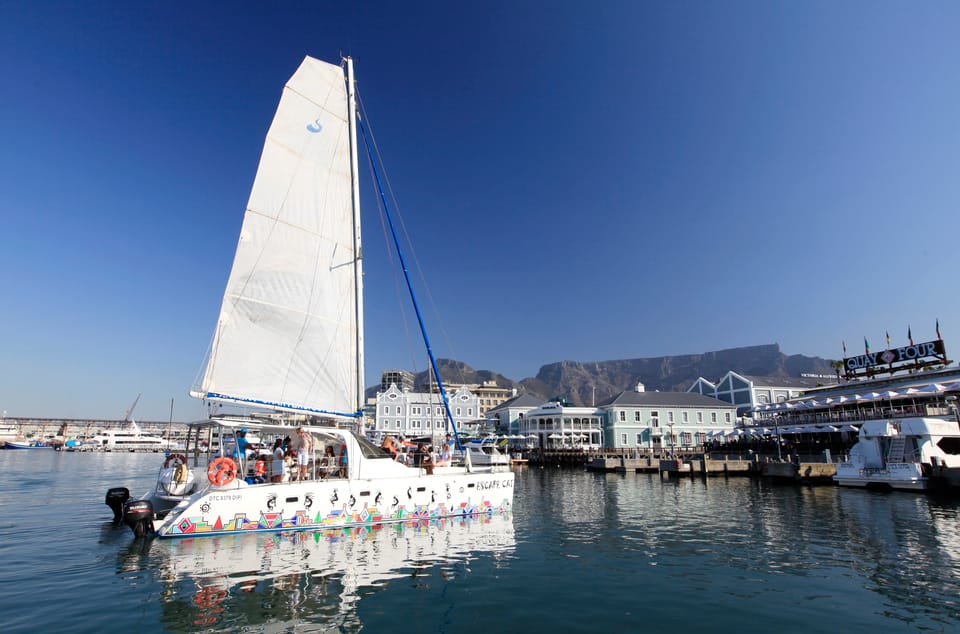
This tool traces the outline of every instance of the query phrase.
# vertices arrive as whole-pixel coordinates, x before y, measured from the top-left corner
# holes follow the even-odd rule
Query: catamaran
[[[261,416],[222,415],[190,425],[184,453],[167,455],[154,488],[141,499],[131,501],[125,487],[110,489],[105,497],[117,520],[127,523],[136,534],[175,537],[261,531],[325,529],[510,511],[512,507],[514,476],[508,469],[470,464],[435,468],[402,464],[358,433],[364,403],[362,262],[357,165],[357,129],[362,132],[378,190],[435,376],[438,372],[365,130],[358,117],[352,59],[335,66],[307,56],[285,87],[267,137],[241,229],[240,237],[202,382],[191,394],[208,401],[233,403],[265,411]],[[262,450],[297,446],[297,465],[277,478],[272,469],[276,459]],[[452,426],[454,422],[442,383],[439,390]],[[251,447],[246,433],[257,433],[261,447]],[[331,452],[337,459],[336,469],[329,466]]]

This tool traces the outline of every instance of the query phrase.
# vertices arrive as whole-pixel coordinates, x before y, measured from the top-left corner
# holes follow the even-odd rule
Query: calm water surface
[[[0,451],[0,608],[5,632],[99,632],[131,627],[141,632],[248,631],[395,631],[454,632],[630,629],[652,633],[699,627],[719,632],[772,628],[777,632],[960,632],[960,502],[906,493],[881,494],[825,487],[796,488],[743,479],[665,480],[649,475],[596,475],[576,471],[527,469],[518,472],[514,514],[481,521],[453,521],[369,530],[136,541],[127,527],[114,528],[102,497],[109,486],[128,486],[135,497],[151,486],[162,457],[151,454],[94,454]]]

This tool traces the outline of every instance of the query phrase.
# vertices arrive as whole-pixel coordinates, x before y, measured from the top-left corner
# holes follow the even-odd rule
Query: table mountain
[[[446,382],[476,384],[493,380],[499,385],[547,398],[562,396],[575,405],[589,405],[602,402],[627,389],[634,389],[640,381],[648,391],[686,391],[699,376],[714,382],[730,370],[746,375],[770,377],[797,377],[804,373],[834,376],[831,360],[803,355],[784,355],[776,343],[694,354],[591,362],[561,361],[542,366],[536,377],[515,381],[490,370],[476,370],[461,361],[442,359],[437,361],[441,376]],[[416,374],[415,389],[425,391],[429,383],[427,371]],[[376,394],[376,386],[367,393]]]

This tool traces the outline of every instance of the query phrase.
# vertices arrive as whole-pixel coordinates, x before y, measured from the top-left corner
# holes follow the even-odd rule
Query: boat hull
[[[13,450],[51,450],[54,448],[49,445],[37,445],[26,443],[7,441],[4,445],[4,449]]]
[[[182,501],[154,526],[159,537],[178,537],[255,532],[326,529],[376,525],[385,523],[504,513],[512,510],[514,473],[507,471],[479,473],[458,472],[385,479],[315,480],[300,482],[253,484],[235,480],[230,487],[209,488]]]

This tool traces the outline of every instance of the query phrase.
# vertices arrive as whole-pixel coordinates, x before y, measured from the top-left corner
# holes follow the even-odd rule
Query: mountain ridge
[[[798,354],[784,355],[777,343],[732,348],[695,354],[600,361],[558,361],[541,366],[536,376],[517,381],[490,370],[476,370],[464,362],[450,359],[437,359],[440,375],[445,382],[473,384],[496,381],[497,385],[546,398],[562,396],[575,405],[589,405],[600,402],[643,383],[646,390],[667,391],[686,391],[699,376],[714,382],[731,370],[747,376],[780,377],[798,377],[803,373],[834,375],[832,360]],[[415,387],[418,391],[427,389],[430,373],[423,371],[415,375]],[[367,389],[368,396],[375,395],[379,385]]]

